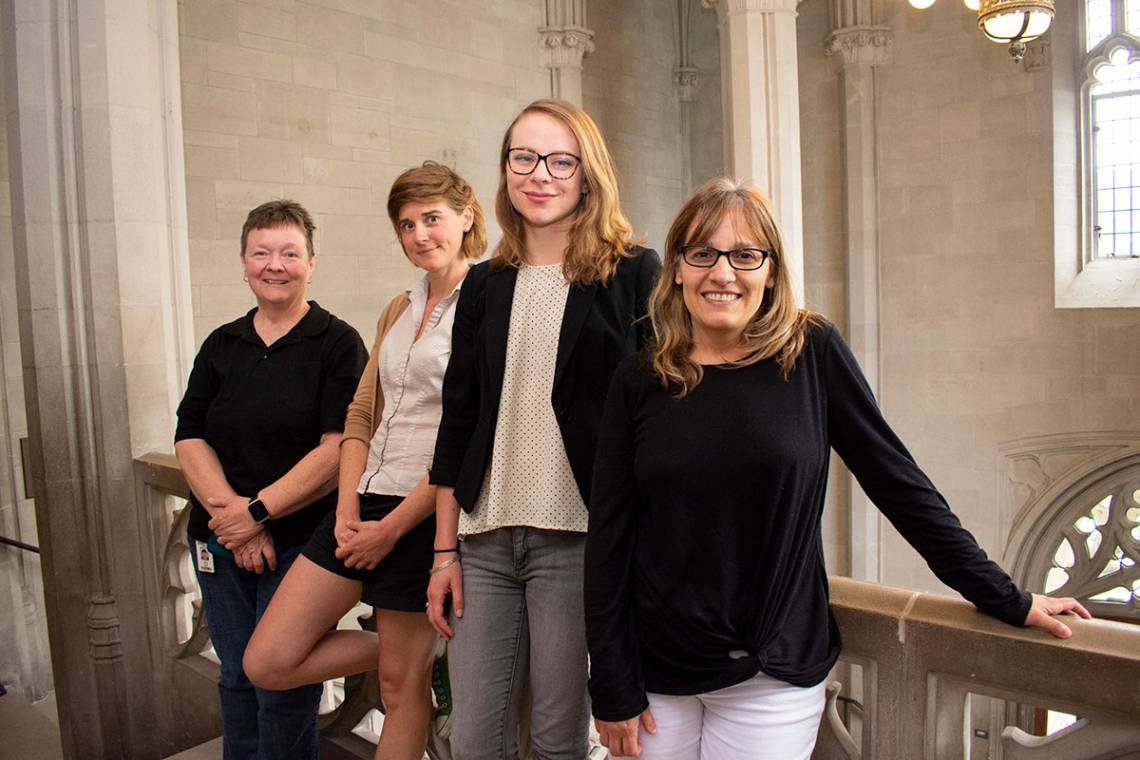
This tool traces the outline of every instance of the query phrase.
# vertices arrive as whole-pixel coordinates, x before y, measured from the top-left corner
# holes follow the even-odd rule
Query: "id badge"
[[[199,572],[213,574],[215,571],[213,554],[211,553],[207,544],[196,540],[195,545],[196,561]]]

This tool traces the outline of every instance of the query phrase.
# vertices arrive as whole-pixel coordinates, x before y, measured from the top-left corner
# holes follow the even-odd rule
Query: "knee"
[[[283,662],[273,648],[259,645],[255,640],[247,648],[243,657],[243,669],[248,679],[258,688],[277,691],[289,689],[299,685],[289,677],[291,672],[295,672],[295,668],[289,667],[288,663]]]
[[[381,698],[386,710],[398,709],[414,703],[426,703],[430,701],[430,685],[431,663],[427,663],[426,667],[411,667],[405,662],[398,667],[385,668],[382,661],[379,673],[379,681]]]

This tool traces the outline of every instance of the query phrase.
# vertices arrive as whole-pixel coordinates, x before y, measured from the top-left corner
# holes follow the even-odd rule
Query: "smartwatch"
[[[260,498],[255,497],[250,500],[247,508],[253,520],[256,524],[263,524],[271,520],[271,516],[268,510]]]

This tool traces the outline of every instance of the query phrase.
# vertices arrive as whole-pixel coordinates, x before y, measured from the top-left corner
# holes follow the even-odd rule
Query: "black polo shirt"
[[[343,431],[346,411],[368,357],[363,342],[355,329],[310,300],[308,313],[287,333],[267,348],[252,326],[255,309],[210,333],[198,352],[178,414],[175,440],[203,439],[215,450],[229,484],[240,495],[251,497],[280,478],[318,444],[323,433]],[[278,548],[303,545],[324,516],[336,506],[336,491],[269,525],[270,532]],[[208,513],[192,495],[189,535],[203,542],[209,537]]]

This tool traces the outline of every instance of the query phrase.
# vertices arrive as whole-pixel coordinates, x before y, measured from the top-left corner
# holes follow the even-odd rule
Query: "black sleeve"
[[[871,391],[851,351],[832,326],[821,339],[827,399],[828,431],[831,443],[867,494],[905,539],[921,555],[938,578],[985,612],[1011,625],[1022,626],[1031,606],[1031,594],[1020,591],[1009,576],[983,552],[970,532],[966,530],[882,416]]]
[[[217,349],[220,333],[216,330],[207,337],[196,355],[184,395],[177,410],[177,424],[174,438],[175,442],[187,439],[204,439],[206,415],[219,389],[220,380],[214,368],[213,355]]]
[[[488,264],[481,264],[472,269],[461,288],[453,324],[451,354],[445,375],[442,393],[442,412],[433,459],[429,473],[429,483],[433,485],[455,486],[464,455],[474,431],[480,407],[480,392],[476,358],[476,336],[483,311],[476,303],[482,301],[483,283]]]
[[[635,322],[637,331],[638,343],[638,349],[642,349],[648,346],[653,340],[653,328],[648,316],[648,306],[650,298],[661,272],[661,263],[658,254],[652,249],[642,249],[640,256],[640,266],[636,286]]]
[[[367,352],[361,338],[356,330],[345,323],[339,323],[343,331],[336,337],[322,362],[321,373],[320,419],[322,433],[343,432],[348,406],[352,400],[367,360]]]
[[[599,719],[611,721],[624,720],[638,715],[648,707],[633,616],[633,573],[638,501],[633,469],[634,457],[634,434],[631,403],[634,393],[637,355],[625,359],[615,373],[604,408],[594,467],[584,565],[584,597],[587,639],[590,661],[589,687],[593,714]]]

